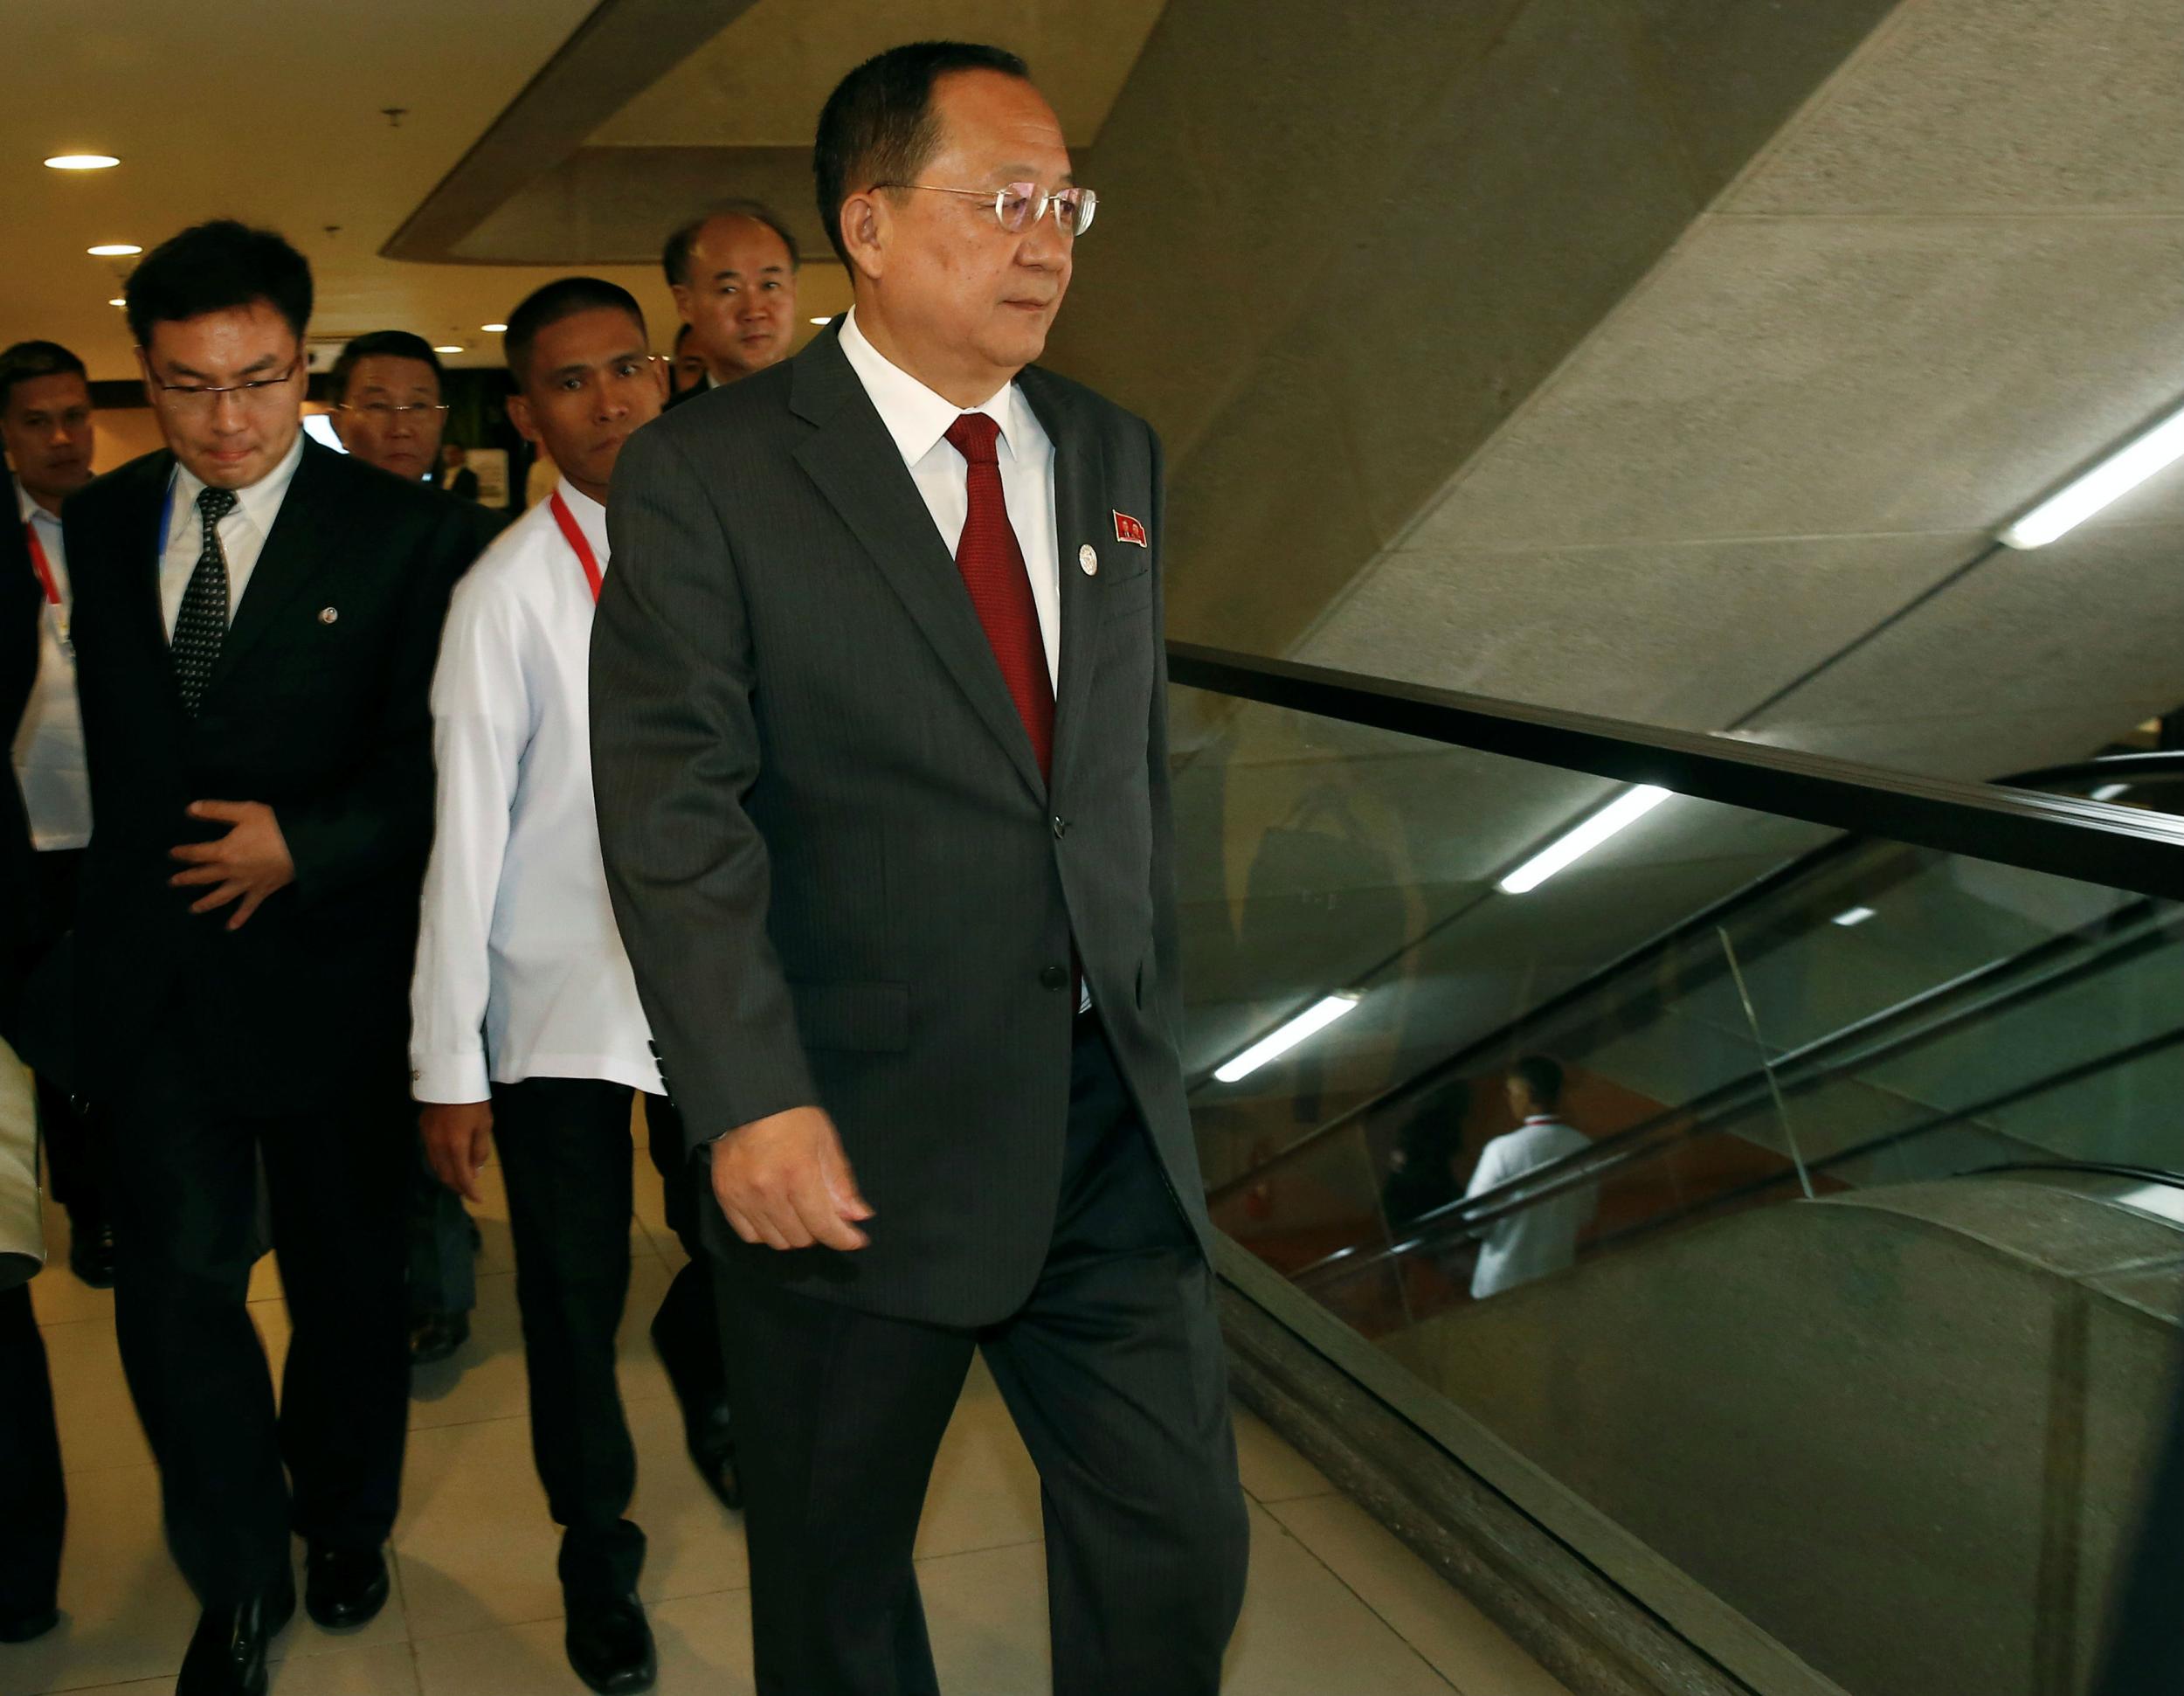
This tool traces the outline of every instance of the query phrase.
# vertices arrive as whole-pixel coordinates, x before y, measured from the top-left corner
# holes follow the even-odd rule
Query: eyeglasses
[[[996,192],[898,182],[883,182],[872,185],[879,189],[921,190],[989,202],[1002,229],[1013,234],[1030,231],[1052,206],[1058,228],[1073,236],[1082,235],[1093,224],[1099,199],[1091,189],[1071,187],[1047,193],[1030,182],[1011,183]]]
[[[221,397],[233,395],[240,405],[253,408],[269,404],[279,398],[279,393],[294,377],[301,363],[299,359],[277,376],[224,386],[157,384],[156,387],[178,408],[188,411],[209,412],[216,408]]]
[[[420,415],[419,421],[425,421],[423,415],[446,414],[450,409],[447,403],[415,403],[396,404],[381,401],[369,401],[355,406],[343,403],[337,404],[333,410],[362,413],[380,423],[412,415]]]

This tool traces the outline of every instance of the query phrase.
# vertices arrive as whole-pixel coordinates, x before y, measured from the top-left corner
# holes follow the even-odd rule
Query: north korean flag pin
[[[1078,559],[1082,571],[1089,576],[1097,575],[1098,564],[1096,551],[1092,544],[1087,543],[1080,547]]]
[[[1142,521],[1116,510],[1112,512],[1115,526],[1116,539],[1119,543],[1130,543],[1143,548],[1149,546],[1146,530]]]

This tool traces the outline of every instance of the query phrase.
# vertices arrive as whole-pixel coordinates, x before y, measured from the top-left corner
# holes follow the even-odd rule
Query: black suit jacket
[[[446,496],[307,442],[193,722],[180,708],[159,594],[159,530],[174,460],[162,451],[121,466],[70,499],[64,514],[75,602],[73,623],[95,826],[83,874],[75,959],[80,1091],[96,1097],[126,1089],[153,1021],[182,1008],[214,1076],[240,1107],[260,1111],[295,1105],[400,1071],[407,1029],[407,989],[434,803],[428,686],[450,586],[476,548],[466,510]],[[169,888],[174,844],[224,833],[184,818],[186,806],[199,800],[259,800],[272,806],[295,865],[296,878],[233,933],[222,913],[190,915],[194,891]]]
[[[1206,1217],[1176,1045],[1177,970],[1160,598],[1161,461],[1149,426],[1079,385],[1033,368],[1020,384],[1054,445],[1061,605],[1060,684],[1051,796],[959,575],[896,448],[830,330],[796,358],[662,416],[622,449],[609,505],[613,557],[594,627],[591,683],[595,784],[609,883],[644,1003],[694,1146],[768,1113],[816,1102],[832,1112],[875,1216],[863,1251],[743,1252],[796,1289],[886,1313],[964,1326],[993,1320],[1021,1305],[1051,1242],[1065,1141],[1074,1021],[1072,945],[1181,1208],[1202,1234]],[[1147,525],[1150,546],[1117,539],[1116,511]]]
[[[38,673],[44,595],[31,561],[23,526],[11,515],[0,526],[0,723],[10,745],[20,726]],[[6,782],[0,785],[0,1035],[20,1048],[17,1018],[22,986],[30,966],[33,929],[30,905],[34,855],[25,807],[10,762]]]

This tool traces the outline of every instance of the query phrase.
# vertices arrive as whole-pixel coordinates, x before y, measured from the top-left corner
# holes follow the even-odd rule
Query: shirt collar
[[[556,492],[563,500],[594,551],[596,561],[604,571],[609,560],[609,539],[605,508],[574,486],[564,475],[556,484]]]
[[[305,449],[307,436],[300,428],[289,451],[270,473],[257,482],[237,491],[239,511],[263,535],[268,533]],[[186,523],[193,528],[197,522],[194,509],[199,491],[206,485],[177,460],[172,503],[177,515],[188,514]]]
[[[986,413],[1000,429],[999,452],[1013,460],[1030,440],[1020,414],[1020,391],[1013,381],[976,408],[962,409],[890,361],[874,348],[858,326],[854,307],[843,319],[839,338],[841,348],[908,466],[915,466],[926,456],[966,410]]]
[[[11,477],[17,498],[19,516],[25,524],[38,521],[57,530],[60,523],[59,518],[38,503],[23,484],[19,477]]]

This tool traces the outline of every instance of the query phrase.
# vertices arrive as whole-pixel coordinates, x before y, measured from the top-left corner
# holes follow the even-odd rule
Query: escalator
[[[1401,1372],[1414,1423],[1490,1453],[1524,1489],[1558,1490],[1662,1578],[1654,1611],[1733,1623],[1708,1652],[1751,1688],[1908,1696],[1973,1689],[2051,1696],[2084,1688],[2143,1446],[2161,1413],[2184,1282],[2184,758],[2144,754],[2034,774],[1988,792],[1756,748],[1180,650],[1173,709],[1192,1103],[1216,1225],[1301,1298]],[[1461,1181],[1513,1122],[1502,1076],[1525,1053],[1552,1055],[1568,1076],[1560,1116],[1585,1136],[1576,1152],[1467,1197]],[[1552,1275],[1481,1302],[1469,1292],[1481,1240],[1572,1207],[1587,1222]],[[1617,779],[1663,793],[1542,881],[1522,875],[1537,856],[1619,809]],[[1339,1008],[1282,1053],[1243,1066],[1303,1014]]]

